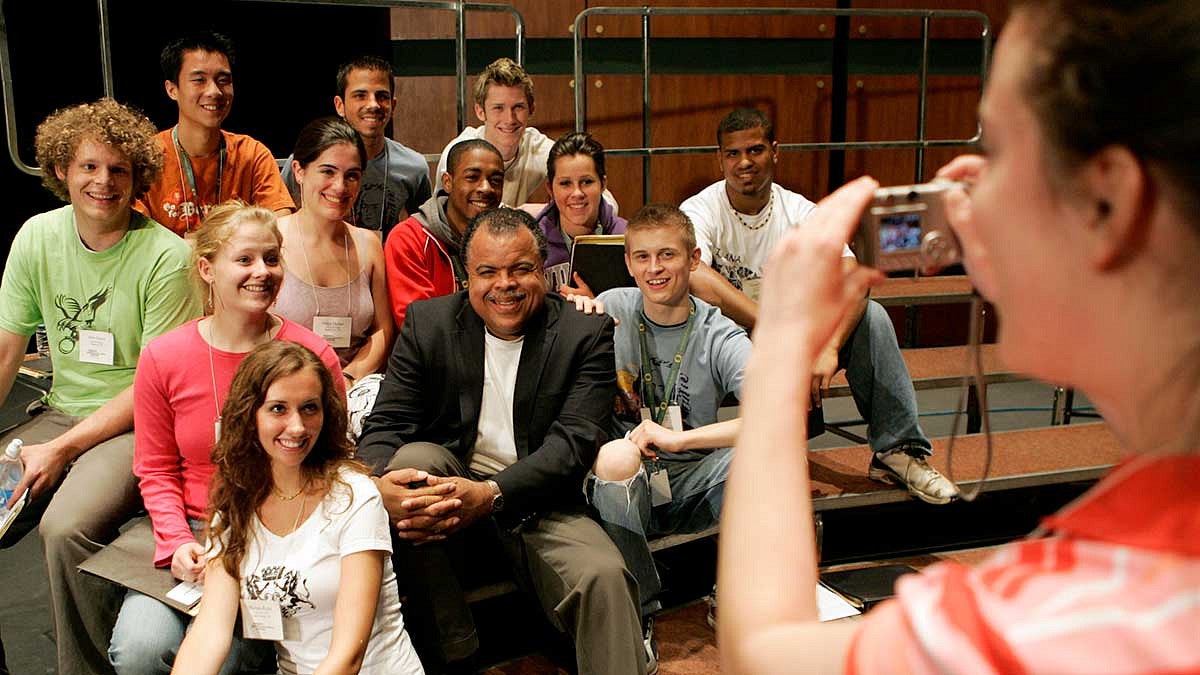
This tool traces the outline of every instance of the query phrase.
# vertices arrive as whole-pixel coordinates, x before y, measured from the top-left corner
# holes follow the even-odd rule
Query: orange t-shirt
[[[267,147],[250,136],[222,131],[226,145],[226,157],[221,178],[220,195],[217,194],[219,152],[202,158],[191,158],[199,200],[192,192],[180,162],[180,155],[172,139],[171,128],[156,135],[164,151],[164,168],[161,180],[152,186],[144,196],[134,204],[135,208],[181,236],[197,228],[202,217],[217,204],[235,198],[272,210],[294,209],[295,205],[281,177],[276,161]]]

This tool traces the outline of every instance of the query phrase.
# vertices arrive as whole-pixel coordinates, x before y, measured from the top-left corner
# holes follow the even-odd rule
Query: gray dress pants
[[[581,509],[577,512],[548,512],[524,522],[516,531],[501,527],[490,517],[443,541],[416,545],[394,538],[394,565],[404,601],[405,623],[426,669],[436,672],[445,663],[469,657],[478,647],[478,639],[470,610],[465,601],[462,579],[470,576],[467,565],[511,568],[520,584],[533,591],[550,623],[574,639],[579,674],[645,674],[645,654],[642,642],[637,586],[617,549],[602,528]],[[397,450],[387,469],[418,468],[435,475],[473,477],[462,461],[444,447],[430,443],[410,443]]]

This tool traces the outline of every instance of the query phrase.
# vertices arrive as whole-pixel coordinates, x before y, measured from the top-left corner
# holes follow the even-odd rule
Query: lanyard
[[[381,182],[383,194],[380,204],[379,219],[377,230],[383,233],[387,208],[387,200],[389,193],[389,157],[390,149],[385,139],[383,158],[383,172]],[[361,193],[353,212],[353,224],[359,227],[370,228],[365,222],[367,204]],[[367,185],[363,184],[364,192]]]
[[[177,124],[172,130],[172,140],[178,155],[182,182],[186,183],[196,207],[197,224],[202,219],[203,211],[200,197],[197,187],[193,167],[189,156],[181,144],[178,137],[178,129]],[[216,193],[216,203],[220,203],[222,189],[223,173],[226,157],[226,145],[225,138],[222,133],[219,137],[218,163]],[[189,218],[185,215],[185,229],[190,229]]]
[[[656,424],[661,424],[672,399],[676,382],[694,323],[695,307],[693,303],[690,307],[685,329],[669,371],[668,378],[663,389],[663,400],[655,403],[656,391],[656,370],[651,362],[646,336],[648,320],[645,316],[644,311],[640,313],[639,328],[643,396],[651,413],[652,419]]]
[[[317,289],[318,285],[313,275],[307,254],[307,247],[303,245],[303,230],[298,216],[295,221],[301,243],[300,247],[308,276],[315,307],[315,316],[321,316],[321,309]],[[345,271],[347,279],[347,299],[346,316],[352,316],[353,306],[353,283],[354,279],[350,265],[349,254],[349,244],[348,229],[344,229],[343,234],[343,243],[345,251]]]

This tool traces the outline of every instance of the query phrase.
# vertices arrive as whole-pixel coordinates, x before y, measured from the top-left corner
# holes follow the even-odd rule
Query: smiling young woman
[[[563,294],[594,296],[584,279],[570,277],[570,262],[574,239],[579,236],[591,234],[624,234],[628,221],[616,215],[614,206],[603,198],[606,187],[604,147],[587,132],[570,132],[560,137],[551,148],[547,162],[547,189],[553,200],[534,215],[550,246],[545,264],[548,287]]]
[[[212,452],[218,475],[213,489],[204,596],[199,613],[176,658],[176,672],[217,673],[229,650],[240,608],[245,634],[274,643],[280,672],[357,672],[381,675],[416,675],[424,672],[404,628],[391,560],[390,525],[378,491],[362,465],[353,459],[354,449],[347,436],[347,413],[339,379],[309,349],[293,343],[272,342],[255,349],[240,365],[221,413],[229,425]]]
[[[317,353],[328,368],[339,373],[338,357],[323,340],[305,328],[268,312],[283,281],[279,235],[274,212],[233,201],[214,208],[194,235],[191,266],[194,285],[210,315],[189,322],[154,339],[143,348],[134,380],[134,447],[133,470],[154,531],[156,547],[153,565],[168,568],[180,580],[195,581],[204,579],[203,547],[195,532],[201,529],[209,507],[209,488],[215,469],[209,453],[222,434],[221,410],[237,367],[256,346],[272,342],[295,342]],[[187,629],[188,618],[145,594],[127,592],[109,646],[109,659],[119,673],[149,672],[159,663],[169,664]],[[231,668],[255,656],[243,653],[241,640],[233,644],[227,665]],[[337,380],[342,397],[346,393],[340,373]]]
[[[348,220],[359,194],[366,158],[363,142],[351,125],[339,117],[324,117],[311,122],[300,132],[293,155],[292,168],[301,192],[300,210],[280,220],[287,281],[277,300],[276,309],[279,314],[309,328],[328,341],[336,349],[346,378],[353,382],[382,369],[395,335],[385,272],[382,243],[376,233],[350,225]]]

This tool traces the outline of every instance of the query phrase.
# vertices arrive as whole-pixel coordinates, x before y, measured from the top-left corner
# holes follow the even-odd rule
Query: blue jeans
[[[178,650],[191,623],[191,617],[137,591],[129,590],[126,594],[113,630],[108,656],[111,664],[119,675],[169,674]],[[229,653],[220,670],[221,675],[229,675],[240,672],[264,672],[262,667],[273,672],[274,643],[269,641],[245,640],[240,635],[240,621],[232,640]]]
[[[649,484],[650,463],[645,463],[632,478],[622,481],[609,481],[592,477],[589,486],[589,499],[599,513],[602,525],[624,557],[627,566],[638,582],[642,616],[651,616],[662,607],[659,597],[661,584],[649,547],[648,539],[671,534],[699,532],[718,524],[723,500],[724,488],[733,448],[721,448],[708,453],[659,453],[659,464],[667,470],[672,497],[671,502],[652,508]]]
[[[884,308],[874,301],[869,301],[863,316],[839,351],[839,367],[844,368],[851,392],[859,413],[868,426],[868,441],[873,453],[883,454],[905,444],[913,450],[922,449],[929,455],[930,443],[919,424],[916,398],[909,373],[901,355],[893,325]]]

